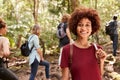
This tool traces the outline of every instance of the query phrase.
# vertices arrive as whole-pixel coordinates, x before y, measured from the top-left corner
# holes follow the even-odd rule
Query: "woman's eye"
[[[86,24],[86,27],[90,27],[91,25],[90,24]]]
[[[78,24],[79,27],[82,27],[82,24]]]
[[[82,26],[89,27],[91,26],[91,24],[80,24],[82,23],[78,24],[78,27],[84,27]]]

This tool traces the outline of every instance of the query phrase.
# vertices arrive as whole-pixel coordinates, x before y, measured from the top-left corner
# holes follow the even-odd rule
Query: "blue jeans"
[[[118,34],[114,34],[110,36],[110,37],[113,42],[113,56],[116,56],[116,53],[118,45]]]
[[[50,66],[49,62],[45,61],[41,61],[40,64],[36,58],[35,59],[34,61],[31,65],[31,72],[30,79],[28,80],[34,80],[35,76],[36,76],[37,70],[39,65],[44,66],[45,66],[45,71],[47,80],[49,77],[49,66]]]

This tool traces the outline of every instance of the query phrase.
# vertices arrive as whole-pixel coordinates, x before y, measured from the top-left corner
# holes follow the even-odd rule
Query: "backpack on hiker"
[[[60,39],[65,37],[66,35],[65,26],[67,25],[64,23],[60,23],[58,27],[57,28],[57,32],[56,33],[58,38]]]
[[[28,41],[29,40],[26,41],[24,41],[26,42],[22,44],[20,48],[22,56],[26,56],[25,57],[29,56],[29,55],[31,52],[34,46],[33,45],[31,49],[29,49],[29,42],[31,40],[31,39],[33,36],[29,39],[30,40]]]
[[[105,32],[107,35],[111,35],[115,33],[114,32],[116,28],[117,25],[115,24],[117,24],[116,21],[113,21],[109,22],[109,23],[105,25]]]

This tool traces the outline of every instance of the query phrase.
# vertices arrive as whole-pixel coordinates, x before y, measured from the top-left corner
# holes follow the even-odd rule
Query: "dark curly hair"
[[[77,35],[77,32],[76,31],[79,21],[84,18],[87,18],[91,21],[92,25],[92,30],[91,35],[98,31],[100,27],[100,19],[98,14],[96,10],[89,8],[82,7],[75,9],[75,10],[71,15],[71,17],[69,21],[69,27],[71,32],[75,35]]]

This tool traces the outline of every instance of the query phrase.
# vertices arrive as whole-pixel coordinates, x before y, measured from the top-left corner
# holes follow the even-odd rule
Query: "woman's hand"
[[[100,66],[101,76],[103,76],[104,72],[104,62],[106,58],[107,55],[106,52],[101,49],[98,49],[96,52],[96,56],[99,60],[100,62]]]
[[[45,58],[41,57],[41,61],[44,61],[44,59]]]
[[[100,59],[106,59],[107,54],[106,53],[106,52],[101,49],[98,49],[96,52],[96,57]]]

